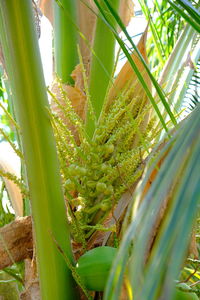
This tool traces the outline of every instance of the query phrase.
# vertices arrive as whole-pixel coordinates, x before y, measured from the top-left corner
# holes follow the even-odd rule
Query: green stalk
[[[10,82],[13,95],[14,105],[16,116],[20,126],[30,192],[33,220],[34,226],[41,292],[41,298],[46,300],[65,299],[76,299],[73,288],[73,281],[71,276],[71,272],[67,267],[62,255],[58,250],[52,237],[54,237],[69,259],[73,261],[70,243],[69,229],[67,224],[65,208],[61,185],[55,142],[51,125],[47,110],[48,106],[48,102],[35,28],[33,27],[34,21],[32,11],[31,0],[0,0],[0,34],[6,63],[7,71]]]
[[[111,79],[114,66],[115,48],[115,44],[116,40],[113,34],[99,14],[97,21],[94,41],[93,48],[93,54],[91,62],[90,76],[89,81],[89,88],[91,99],[91,103],[93,107],[96,119],[98,119],[100,115],[103,105],[109,83]],[[86,131],[91,138],[95,129],[95,121],[88,110],[86,125]],[[99,4],[102,8],[115,28],[116,28],[116,22],[109,12],[105,5],[103,0],[101,0]],[[118,10],[119,0],[109,0],[112,6],[116,10]]]
[[[54,0],[54,6],[53,4],[54,12],[54,39],[55,61],[55,70],[60,79],[65,83],[74,83],[70,76],[75,67],[78,63],[77,44],[78,41],[77,36],[77,31],[72,22],[76,23],[76,0]]]

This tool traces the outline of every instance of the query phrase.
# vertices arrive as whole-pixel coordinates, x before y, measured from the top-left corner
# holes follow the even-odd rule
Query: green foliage
[[[198,104],[200,101],[200,58],[199,60],[194,68],[194,71],[190,74],[188,87],[187,88],[185,92],[184,100],[183,104],[188,110],[189,111],[193,110]]]
[[[53,300],[54,282],[59,295],[73,297],[73,283],[65,280],[64,259],[76,282],[80,286],[87,297],[91,298],[86,289],[87,283],[83,283],[75,268],[70,247],[62,248],[69,239],[69,233],[64,218],[62,203],[58,204],[61,194],[54,191],[60,186],[59,176],[53,177],[57,170],[57,166],[49,168],[50,163],[57,162],[55,154],[46,160],[46,154],[55,147],[53,136],[45,131],[45,120],[49,123],[49,115],[54,129],[61,169],[62,185],[67,205],[67,214],[73,241],[82,247],[81,252],[85,251],[89,239],[95,231],[112,231],[116,241],[112,242],[118,246],[117,223],[107,227],[104,223],[105,219],[112,214],[114,219],[114,209],[125,192],[131,188],[141,177],[147,157],[157,143],[162,127],[167,131],[173,122],[177,133],[168,136],[168,144],[160,154],[153,157],[153,164],[148,174],[153,170],[161,156],[171,150],[156,179],[139,209],[137,199],[141,194],[148,177],[144,178],[142,186],[137,190],[128,212],[134,210],[135,214],[128,215],[132,220],[120,244],[119,251],[105,293],[105,299],[119,299],[122,286],[125,282],[130,298],[134,295],[134,300],[155,300],[165,294],[170,300],[174,290],[174,280],[179,279],[195,285],[191,292],[199,292],[198,285],[199,271],[188,277],[196,269],[199,262],[190,260],[180,273],[186,254],[188,239],[199,202],[199,107],[178,127],[177,120],[172,111],[173,93],[182,77],[178,73],[174,82],[170,80],[179,67],[183,67],[182,60],[187,44],[192,41],[192,50],[196,47],[195,40],[199,38],[189,26],[184,27],[185,23],[184,18],[198,30],[198,6],[194,7],[187,1],[178,0],[173,6],[177,10],[176,14],[166,1],[155,1],[152,9],[148,5],[148,1],[139,1],[148,20],[152,35],[148,41],[150,68],[146,64],[129,36],[116,11],[108,0],[100,1],[94,0],[98,9],[101,30],[96,32],[97,47],[93,58],[102,68],[107,58],[105,54],[101,57],[99,45],[102,41],[101,29],[106,27],[104,43],[107,38],[112,37],[109,59],[114,57],[113,49],[115,40],[119,43],[151,102],[151,106],[143,97],[130,97],[135,87],[123,89],[107,111],[102,105],[107,101],[105,90],[111,78],[113,63],[102,83],[104,90],[98,90],[98,75],[102,81],[99,68],[94,67],[95,71],[87,79],[80,56],[88,108],[87,112],[92,117],[87,120],[87,124],[76,114],[59,80],[58,84],[62,95],[62,101],[51,95],[62,115],[51,112],[47,115],[47,100],[42,106],[38,99],[46,99],[43,80],[36,69],[41,71],[40,64],[32,58],[27,59],[27,55],[33,52],[34,44],[30,40],[35,38],[27,33],[30,24],[25,13],[21,19],[17,14],[25,12],[19,8],[19,2],[0,0],[0,8],[12,3],[17,12],[10,20],[19,22],[27,40],[33,45],[16,58],[15,51],[22,51],[21,44],[14,33],[12,40],[6,39],[2,21],[8,22],[3,13],[0,22],[5,53],[9,54],[7,42],[16,41],[15,50],[7,59],[12,80],[16,99],[24,101],[22,106],[16,105],[22,129],[26,136],[24,147],[26,155],[32,153],[41,154],[35,159],[29,155],[26,159],[26,165],[29,170],[29,182],[39,179],[32,190],[33,204],[33,216],[36,220],[36,239],[40,245],[39,264],[42,276],[42,292],[45,298],[47,291]],[[75,1],[55,0],[56,24],[55,34],[56,52],[56,70],[62,82],[72,82],[69,76],[77,62],[76,39],[76,14]],[[116,23],[120,26],[123,32],[140,58],[157,92],[156,97],[152,94],[116,29]],[[169,206],[148,262],[145,261],[152,229],[155,225],[157,214],[169,192],[172,194]],[[56,254],[59,254],[61,272],[50,274],[52,265],[49,260],[52,243]],[[165,94],[152,74],[159,75],[169,57],[168,71],[164,82]],[[21,189],[24,196],[30,197],[23,180],[19,180],[11,174],[1,172],[0,175],[14,181]],[[4,271],[10,274],[21,284],[23,271],[14,266]],[[12,220],[13,216],[0,205],[0,221],[2,225]],[[23,159],[23,155],[10,138],[10,132],[7,131],[0,129],[3,139],[9,140],[15,152]],[[15,122],[6,110],[7,102],[0,106],[4,113],[2,122],[16,126]],[[184,93],[183,88],[178,102],[181,106]],[[28,72],[26,68],[31,63],[31,76],[27,77]],[[27,119],[34,123],[26,123],[22,117],[29,113]],[[153,107],[157,115],[148,116]],[[166,122],[164,117],[168,114],[171,121]],[[91,98],[91,81],[94,85]],[[13,56],[15,68],[11,69]],[[180,10],[180,4],[184,9],[184,15]],[[44,193],[49,190],[49,199]],[[60,294],[60,287],[66,292]],[[101,104],[97,100],[101,94]],[[49,220],[53,222],[51,231]],[[11,8],[7,13],[14,13]],[[199,59],[197,52],[195,59]],[[41,182],[45,184],[39,188]],[[26,58],[20,62],[21,57]]]
[[[138,78],[138,80],[141,84],[157,115],[163,127],[166,131],[167,133],[168,129],[162,115],[161,110],[158,106],[149,88],[137,66],[131,57],[131,56],[127,48],[115,29],[109,21],[109,20],[104,13],[102,9],[98,3],[98,1],[94,0],[94,1],[101,13],[104,20],[108,25],[113,32],[115,37],[117,41],[127,58],[133,70],[136,74]],[[150,78],[152,83],[155,88],[162,105],[166,112],[169,116],[173,124],[176,125],[176,120],[167,101],[166,100],[164,93],[162,89],[152,74],[148,66],[143,57],[129,35],[126,28],[120,18],[116,11],[110,4],[107,0],[104,0],[105,3],[110,12],[113,16],[127,39],[130,43],[133,48],[141,61],[146,71]]]
[[[200,285],[199,280],[200,276],[199,267],[200,261],[197,259],[193,259],[195,258],[188,257],[185,264],[184,268],[181,270],[180,274],[179,281],[178,285],[183,283],[188,285],[189,287],[190,285],[190,290],[200,296]],[[199,225],[197,228],[197,231],[199,231]],[[198,245],[199,247],[199,242]]]
[[[18,300],[19,298],[19,293],[23,291],[24,287],[23,278],[24,280],[24,262],[19,262],[21,263],[17,263],[13,264],[13,266],[5,268],[5,269],[0,271],[0,295],[4,298],[2,299],[13,300]]]
[[[9,275],[2,271],[0,271],[0,294],[3,299],[8,300],[19,300],[19,293],[16,282],[15,281],[12,276]]]
[[[129,284],[135,299],[158,299],[159,295],[166,294],[170,300],[173,286],[173,280],[177,278],[186,255],[186,250],[188,246],[188,240],[197,211],[200,199],[199,172],[200,163],[199,158],[200,145],[199,141],[200,137],[199,133],[200,123],[198,116],[200,109],[199,105],[190,117],[183,122],[177,132],[164,149],[151,167],[134,197],[133,217],[132,222],[127,230],[115,261],[111,275],[107,285],[105,299],[118,299],[123,280],[123,277],[127,269],[127,274]],[[142,191],[150,174],[164,153],[170,149],[172,147],[165,161],[161,167],[159,175],[154,181],[148,193],[138,209],[138,197]],[[150,255],[146,261],[148,253],[152,230],[156,227],[157,218],[165,200],[168,196],[170,192],[170,201],[159,230],[157,234],[156,240]],[[135,276],[134,270],[137,270],[137,276]]]
[[[184,26],[184,22],[180,15],[172,9],[167,1],[152,1],[140,0],[139,2],[142,10],[145,16],[149,23],[149,30],[150,28],[149,37],[147,43],[148,54],[150,63],[150,67],[153,72],[157,78],[162,70],[164,65],[172,51],[182,31]]]
[[[176,286],[176,290],[175,288],[174,294],[172,298],[174,300],[198,300],[199,298],[195,292],[190,286],[183,282],[184,283],[178,283]]]
[[[177,0],[174,2],[171,1],[171,0],[167,0],[170,4],[179,14],[181,16],[199,33],[200,33],[200,16],[199,7],[199,3],[194,1],[195,7],[192,5],[191,1],[185,0]]]

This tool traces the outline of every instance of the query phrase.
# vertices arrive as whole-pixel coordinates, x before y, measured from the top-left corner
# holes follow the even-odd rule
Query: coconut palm
[[[0,0],[0,31],[6,70],[12,92],[12,102],[19,127],[18,131],[21,150],[15,149],[26,169],[23,173],[24,183],[8,172],[1,171],[1,175],[9,179],[22,188],[27,181],[26,188],[22,190],[24,197],[30,199],[35,239],[41,299],[71,299],[103,297],[99,291],[104,291],[104,299],[173,299],[175,291],[175,280],[192,280],[183,269],[189,243],[195,245],[190,252],[197,258],[195,238],[190,242],[189,237],[193,229],[200,197],[199,176],[199,106],[185,119],[181,107],[199,59],[199,4],[186,1],[155,1],[152,6],[145,1],[140,1],[141,7],[148,21],[148,25],[136,48],[126,28],[130,20],[132,1],[63,1],[39,1],[40,7],[52,22],[54,30],[55,79],[48,92],[52,100],[49,107],[38,48],[31,1]],[[105,281],[102,276],[107,276],[105,256],[101,254],[105,245],[118,249],[109,278]],[[117,41],[127,60],[119,73],[115,76],[115,47]],[[81,259],[89,261],[89,267],[81,271],[75,265],[77,260],[81,263]],[[131,46],[132,52],[118,33],[123,33]],[[197,297],[188,286],[187,296]],[[96,286],[95,278],[103,282],[100,288]],[[92,249],[97,247],[97,254],[93,256]],[[94,272],[89,280],[90,268]],[[98,271],[104,274],[98,278]],[[148,29],[151,35],[147,39]]]

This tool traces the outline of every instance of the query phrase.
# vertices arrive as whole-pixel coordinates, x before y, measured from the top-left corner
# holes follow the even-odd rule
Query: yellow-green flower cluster
[[[52,121],[54,126],[57,145],[61,165],[64,190],[67,201],[69,220],[73,225],[72,234],[74,239],[78,242],[84,243],[84,239],[87,239],[94,230],[102,230],[103,226],[102,224],[107,215],[112,211],[122,195],[141,175],[142,171],[141,164],[144,157],[151,145],[151,141],[155,136],[153,129],[154,122],[152,118],[149,124],[149,106],[145,105],[143,99],[136,98],[132,99],[128,96],[131,91],[125,91],[117,98],[109,108],[103,111],[97,126],[92,141],[88,138],[85,132],[84,124],[76,114],[69,100],[65,100],[65,104],[62,108],[63,113],[69,122],[69,126],[66,126],[58,115],[52,114]],[[71,124],[78,134],[80,143],[79,146],[75,141]],[[54,99],[59,106],[58,100]]]

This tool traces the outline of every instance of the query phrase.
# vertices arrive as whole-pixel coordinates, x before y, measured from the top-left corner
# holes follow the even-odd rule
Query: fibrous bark
[[[31,215],[26,217],[21,217],[17,219],[11,223],[1,228],[0,229],[0,269],[2,269],[27,258],[32,258],[33,250],[32,227]]]
[[[34,259],[26,259],[25,262],[25,279],[24,277],[25,285],[25,289],[20,295],[20,300],[40,300],[41,298],[40,291],[39,280],[37,272],[36,257],[32,258]]]

